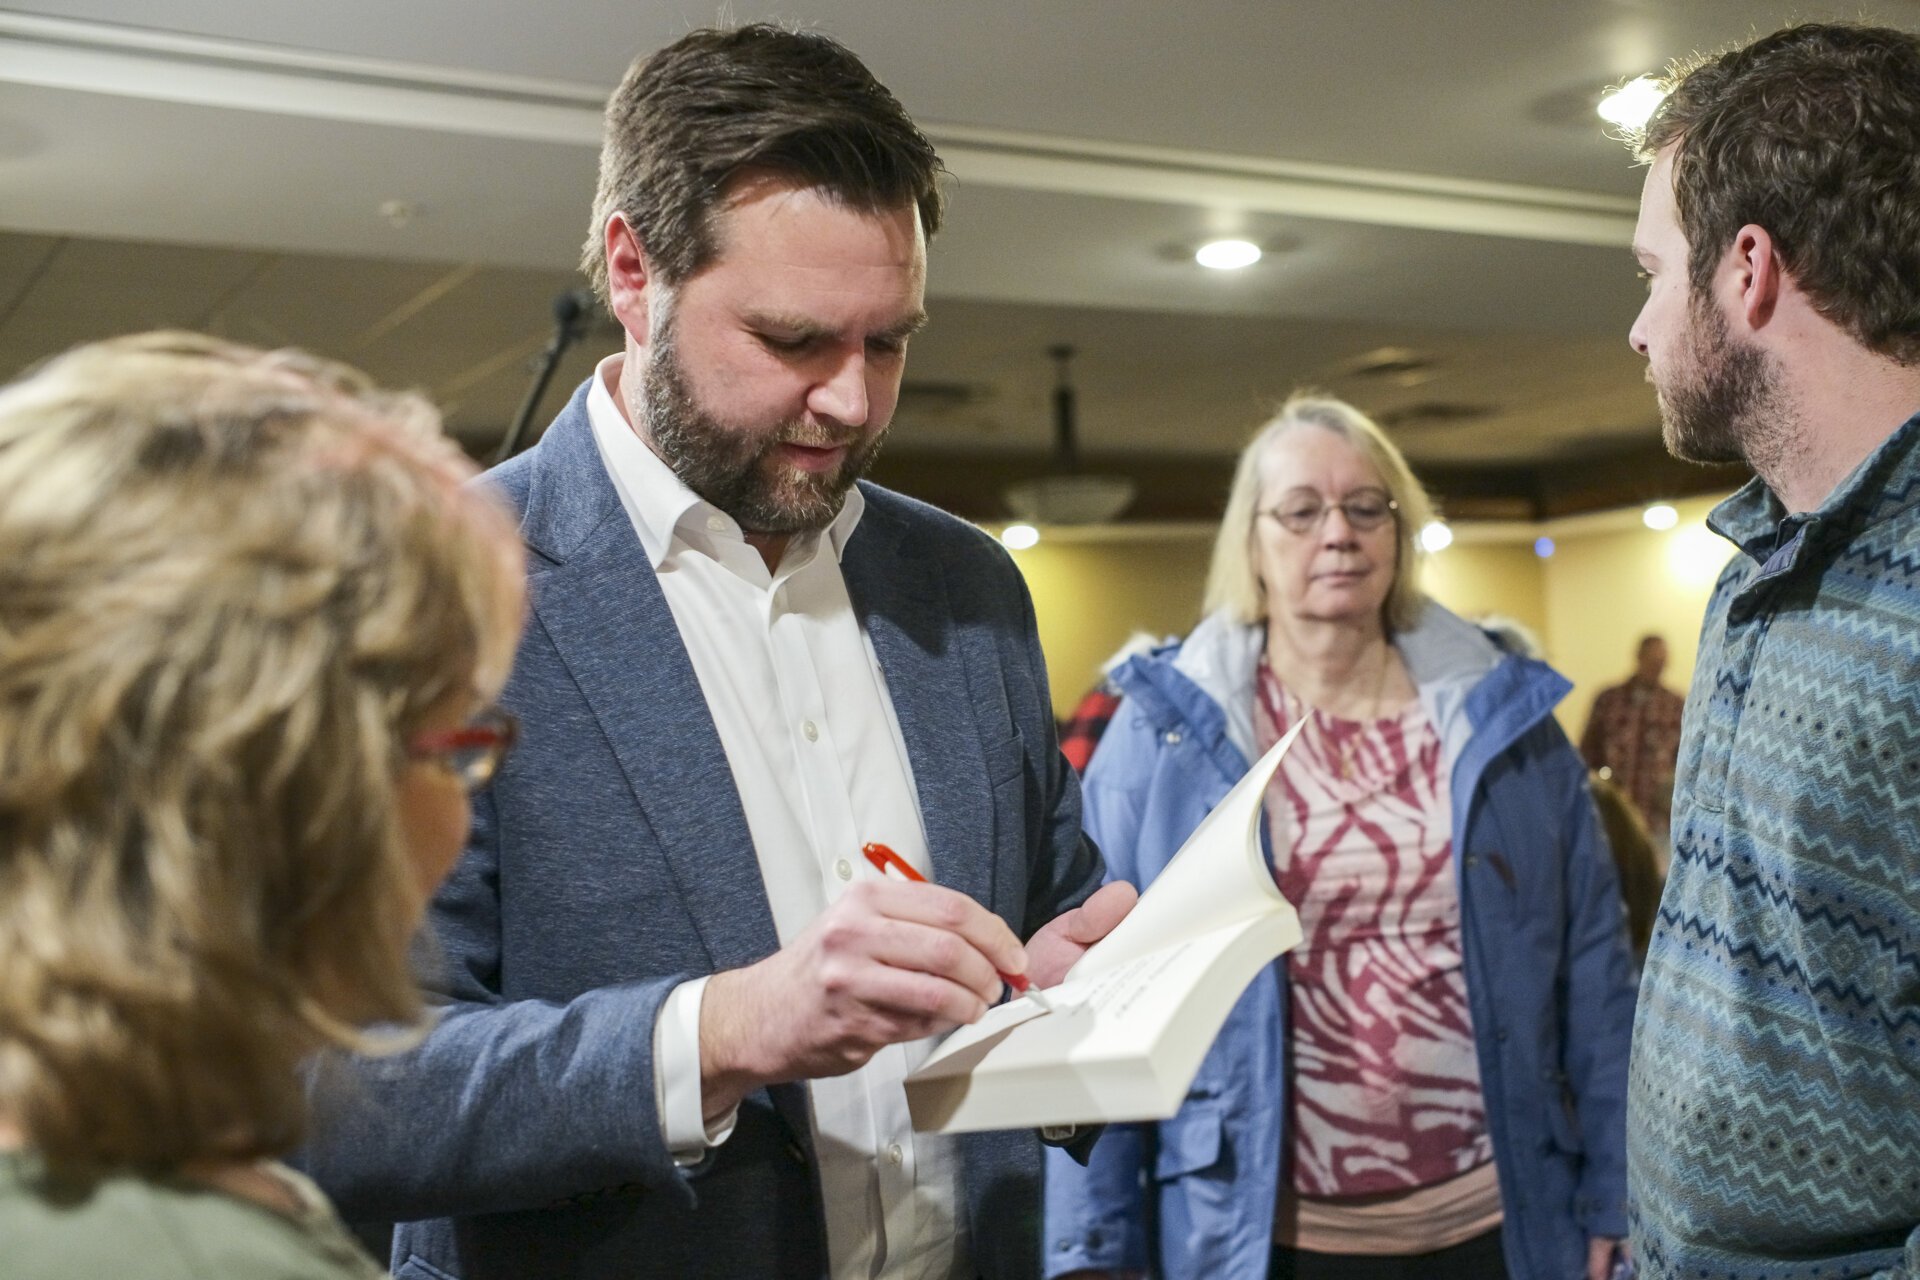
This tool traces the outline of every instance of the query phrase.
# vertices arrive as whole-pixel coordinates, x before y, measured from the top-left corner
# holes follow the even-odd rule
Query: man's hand
[[[1003,921],[965,895],[937,885],[887,880],[864,880],[854,885],[784,948],[754,965],[713,975],[700,1002],[700,1040],[703,1111],[710,1121],[729,1113],[748,1093],[770,1083],[835,1076],[857,1069],[887,1044],[912,1041],[979,1018],[1002,991],[1000,972],[1025,973],[1028,956]]]
[[[1102,887],[1080,906],[1064,913],[1037,931],[1026,947],[1027,971],[1035,985],[1044,988],[1056,985],[1086,950],[1107,935],[1131,910],[1140,895],[1133,885],[1124,881],[1114,881]]]
[[[1628,1255],[1628,1247],[1625,1241],[1615,1238],[1592,1237],[1589,1241],[1586,1276],[1587,1280],[1609,1280],[1612,1273],[1616,1251],[1624,1260]]]

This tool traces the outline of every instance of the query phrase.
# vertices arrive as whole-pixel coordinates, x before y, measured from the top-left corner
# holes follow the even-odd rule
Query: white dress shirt
[[[707,702],[742,803],[780,942],[784,947],[857,879],[878,874],[860,854],[864,842],[884,842],[931,879],[931,867],[907,751],[880,666],[850,602],[838,560],[865,507],[857,487],[825,533],[795,536],[772,573],[733,518],[693,494],[635,433],[611,393],[624,356],[615,355],[600,363],[588,399],[589,418],[601,458],[656,574]],[[932,1049],[932,1040],[885,1048],[858,1072],[808,1083],[813,1139],[824,1200],[829,1261],[835,1279],[950,1277],[964,1272],[968,1250],[959,1194],[959,1154],[953,1139],[912,1132],[902,1080]],[[656,1087],[667,1145],[685,1164],[730,1135],[734,1118],[709,1131],[702,1117],[698,1028],[705,978],[682,984],[668,998],[656,1026]]]

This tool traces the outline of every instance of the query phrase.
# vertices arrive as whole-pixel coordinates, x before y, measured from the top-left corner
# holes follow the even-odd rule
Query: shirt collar
[[[743,540],[738,522],[694,493],[640,437],[614,398],[613,387],[626,356],[615,352],[597,365],[587,397],[588,419],[603,460],[653,567],[658,570],[671,552],[675,533],[685,527],[710,538],[716,532]],[[828,544],[839,561],[864,511],[865,499],[857,484],[849,490],[839,512],[826,530]],[[817,534],[797,535],[789,545],[783,566],[796,566],[811,558]],[[715,516],[725,524],[716,531],[709,523]]]
[[[1708,526],[1759,562],[1766,562],[1782,540],[1804,525],[1830,530],[1833,536],[1845,538],[1913,504],[1916,486],[1920,486],[1920,412],[1902,424],[1830,492],[1814,512],[1789,515],[1780,500],[1757,475],[1708,515]]]

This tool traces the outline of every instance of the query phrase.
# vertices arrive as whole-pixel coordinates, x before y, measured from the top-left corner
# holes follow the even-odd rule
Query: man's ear
[[[650,319],[654,277],[652,265],[635,231],[622,213],[616,212],[609,216],[604,232],[604,260],[607,274],[609,303],[613,313],[636,346],[645,347],[649,340]]]
[[[1760,330],[1771,321],[1787,283],[1783,265],[1770,232],[1755,224],[1747,224],[1737,231],[1722,268],[1729,304],[1728,314],[1741,317],[1749,330]]]

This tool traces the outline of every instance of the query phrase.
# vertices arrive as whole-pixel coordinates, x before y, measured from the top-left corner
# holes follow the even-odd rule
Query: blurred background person
[[[464,845],[470,787],[484,782],[512,740],[511,725],[486,709],[508,670],[522,612],[522,556],[511,523],[482,494],[460,487],[472,472],[420,398],[377,393],[354,372],[294,353],[264,353],[189,334],[149,334],[74,349],[0,392],[0,975],[0,1272],[43,1280],[102,1276],[323,1279],[384,1275],[355,1245],[312,1185],[273,1160],[301,1138],[304,1106],[296,1064],[323,1047],[376,1049],[422,1013],[406,954],[430,893]]]
[[[1177,637],[1158,637],[1150,633],[1135,631],[1101,666],[1101,678],[1078,702],[1070,715],[1060,726],[1060,750],[1077,774],[1084,774],[1091,757],[1120,703],[1121,694],[1112,677],[1113,671],[1132,657],[1177,641]]]
[[[1114,674],[1125,696],[1086,774],[1086,823],[1116,875],[1145,887],[1244,770],[1298,720],[1308,721],[1268,795],[1267,829],[1278,885],[1299,910],[1305,941],[1250,986],[1207,1055],[1181,1112],[1161,1125],[1110,1126],[1084,1169],[1049,1157],[1046,1230],[1048,1274],[1262,1277],[1605,1278],[1625,1230],[1623,1111],[1632,994],[1620,902],[1579,759],[1550,714],[1569,684],[1540,662],[1502,652],[1485,633],[1425,599],[1417,584],[1417,535],[1430,504],[1399,452],[1371,421],[1341,401],[1295,396],[1242,453],[1212,559],[1204,620],[1179,648],[1132,660]]]
[[[1616,784],[1596,773],[1589,778],[1593,797],[1612,854],[1627,915],[1629,937],[1633,950],[1636,973],[1643,966],[1664,883],[1663,863],[1654,840],[1639,811]]]
[[[1625,681],[1602,690],[1595,698],[1579,747],[1589,767],[1616,784],[1635,805],[1663,849],[1668,838],[1674,777],[1685,699],[1660,683],[1668,658],[1668,647],[1661,635],[1647,634],[1637,643],[1634,673]]]

